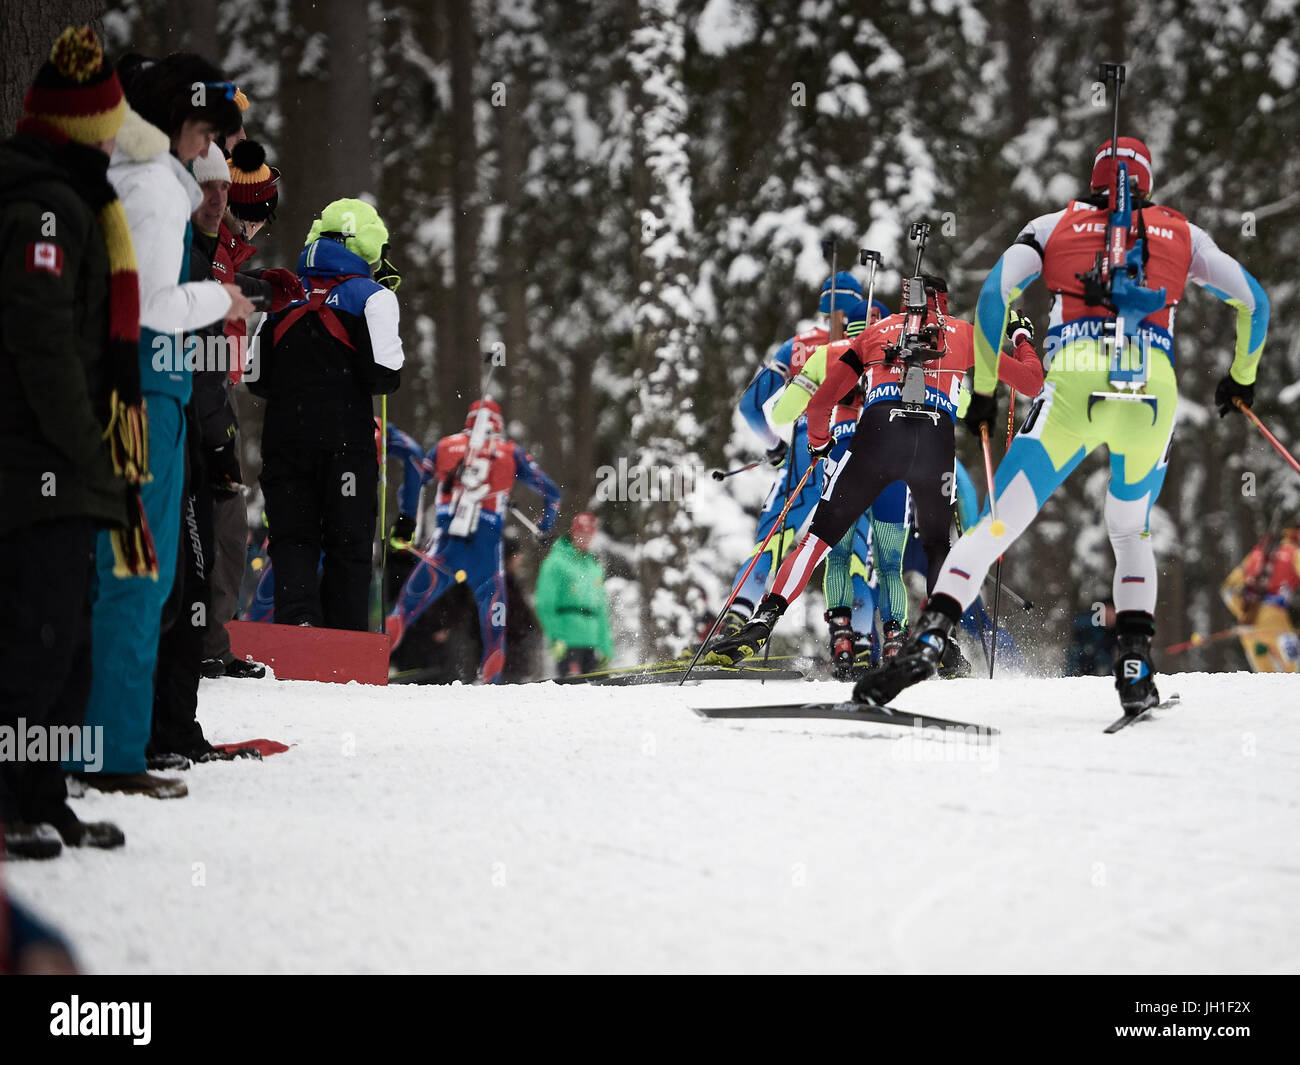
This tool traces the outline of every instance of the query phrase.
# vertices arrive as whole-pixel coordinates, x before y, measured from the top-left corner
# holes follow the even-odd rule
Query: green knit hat
[[[306,241],[308,245],[323,236],[341,233],[345,238],[344,246],[369,264],[377,263],[381,259],[382,250],[389,238],[389,233],[374,207],[359,199],[341,199],[330,203],[313,223]]]

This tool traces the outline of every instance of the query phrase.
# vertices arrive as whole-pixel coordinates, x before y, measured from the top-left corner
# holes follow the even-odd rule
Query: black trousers
[[[570,648],[557,664],[556,673],[558,677],[594,672],[598,666],[598,655],[595,648]]]
[[[155,679],[153,714],[148,754],[177,753],[194,756],[209,746],[197,718],[198,694],[208,613],[210,609],[210,567],[213,554],[213,506],[197,426],[191,417],[187,426],[186,480],[182,501],[179,551],[171,596],[164,607]]]
[[[22,718],[27,729],[82,726],[91,682],[91,599],[95,569],[96,528],[90,519],[73,518],[40,522],[0,536],[0,726],[16,730]],[[49,750],[48,736],[44,760],[0,759],[0,815],[10,820],[48,821],[68,798],[57,750]]]
[[[928,560],[927,591],[932,592],[949,550],[956,487],[954,423],[942,412],[937,425],[930,418],[896,417],[890,421],[891,406],[883,402],[869,407],[860,420],[849,448],[826,483],[809,530],[824,542],[835,545],[889,484],[902,479],[911,490],[917,530]]]
[[[275,621],[284,624],[308,624],[365,632],[369,627],[369,595],[377,508],[378,464],[373,444],[332,451],[282,447],[264,448],[261,480],[269,529],[269,553],[275,572]],[[323,567],[318,581],[318,565]]]

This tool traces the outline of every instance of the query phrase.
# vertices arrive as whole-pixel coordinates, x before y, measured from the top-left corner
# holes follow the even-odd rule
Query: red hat
[[[1139,191],[1144,196],[1149,196],[1153,183],[1153,172],[1150,152],[1142,141],[1131,137],[1120,137],[1118,155],[1126,164],[1130,179],[1136,179]],[[1097,150],[1091,177],[1091,187],[1095,189],[1109,189],[1113,183],[1115,168],[1111,158],[1111,141],[1109,137]]]
[[[278,182],[281,175],[278,169],[267,164],[265,149],[257,141],[246,139],[236,143],[231,152],[229,163],[231,186],[229,193],[229,207],[235,216],[244,221],[266,221],[274,218],[278,200]]]
[[[469,409],[465,426],[466,430],[473,430],[480,408],[486,408],[485,418],[487,418],[488,432],[497,435],[504,435],[504,422],[501,408],[497,402],[489,398],[474,401]]]

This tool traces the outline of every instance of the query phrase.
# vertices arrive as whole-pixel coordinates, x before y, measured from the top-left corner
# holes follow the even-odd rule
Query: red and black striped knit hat
[[[95,144],[115,137],[128,111],[122,87],[112,64],[106,61],[98,38],[88,25],[79,28],[67,27],[55,42],[48,59],[41,67],[24,100],[24,113],[58,129],[69,139],[85,144]]]

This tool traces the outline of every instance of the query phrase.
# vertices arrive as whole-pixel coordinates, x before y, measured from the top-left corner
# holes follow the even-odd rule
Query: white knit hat
[[[230,182],[231,178],[229,168],[221,148],[214,142],[210,142],[205,154],[198,156],[194,161],[192,170],[195,180],[200,184],[210,181],[218,180]]]

